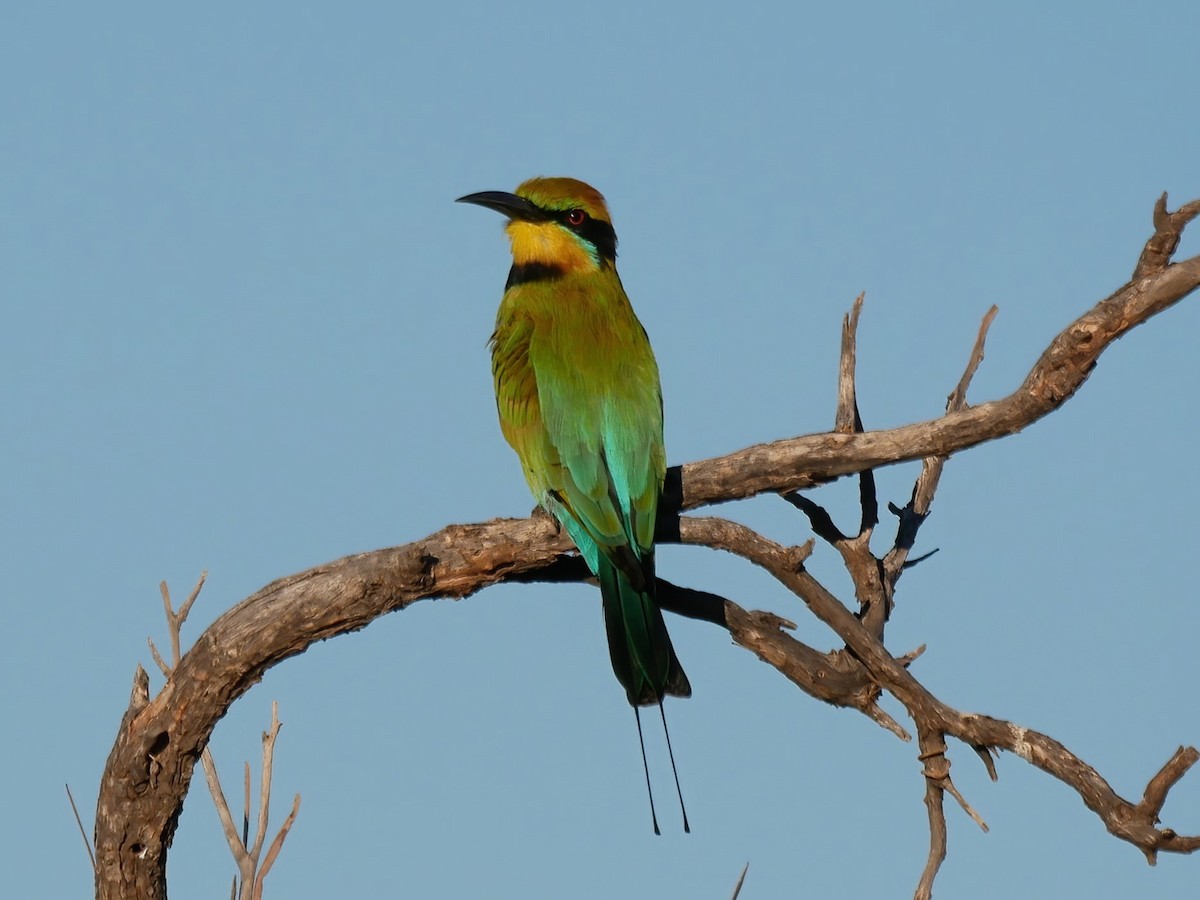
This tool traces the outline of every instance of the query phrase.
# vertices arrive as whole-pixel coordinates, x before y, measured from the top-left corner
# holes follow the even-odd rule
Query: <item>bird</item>
[[[690,831],[663,706],[664,696],[689,697],[692,688],[675,652],[656,598],[654,539],[656,516],[666,470],[660,376],[648,336],[632,307],[615,267],[617,239],[604,196],[589,184],[567,177],[535,177],[520,184],[513,193],[484,190],[457,199],[504,214],[513,259],[489,344],[497,407],[502,433],[519,458],[527,482],[538,503],[560,523],[599,582],[611,667],[635,713],[654,832],[660,835],[638,709],[658,705],[686,833]]]

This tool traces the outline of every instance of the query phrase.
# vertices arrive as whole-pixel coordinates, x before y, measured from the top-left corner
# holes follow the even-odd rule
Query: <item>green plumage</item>
[[[632,705],[656,704],[666,694],[690,696],[690,685],[675,655],[654,592],[654,524],[665,471],[661,398],[657,366],[649,342],[629,303],[615,270],[610,266],[595,273],[570,274],[513,286],[504,295],[492,341],[494,379],[502,431],[519,456],[530,488],[539,502],[563,524],[591,569],[599,578],[612,665]]]
[[[580,181],[556,178],[530,180],[513,193],[487,192],[462,198],[507,214],[515,264],[500,306],[490,347],[501,431],[519,456],[527,482],[539,503],[562,523],[600,584],[612,667],[632,706],[659,704],[665,695],[689,696],[692,688],[673,650],[655,595],[654,554],[655,519],[666,468],[659,373],[649,341],[628,300],[615,267],[616,240],[602,196]]]

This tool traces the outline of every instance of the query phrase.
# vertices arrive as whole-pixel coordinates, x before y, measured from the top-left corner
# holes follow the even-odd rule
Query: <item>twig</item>
[[[1156,806],[1161,806],[1160,797],[1200,756],[1194,748],[1182,748],[1148,785],[1142,804],[1134,804],[1118,795],[1097,771],[1051,737],[1000,719],[955,710],[935,697],[867,631],[861,622],[808,573],[786,565],[787,549],[742,526],[730,523],[690,517],[685,520],[684,539],[692,543],[709,543],[707,531],[714,528],[720,546],[762,567],[802,599],[812,611],[846,641],[848,648],[869,672],[872,679],[899,699],[921,729],[954,737],[974,748],[1006,749],[1075,790],[1113,835],[1142,849],[1150,860],[1158,852],[1192,853],[1200,848],[1200,836],[1181,836],[1171,828],[1157,828]]]
[[[160,671],[164,677],[169,677],[171,673],[172,667],[165,662],[151,637],[147,637],[147,643],[153,659]]]
[[[1164,192],[1154,205],[1153,218],[1156,233],[1147,241],[1133,273],[1133,280],[1149,277],[1162,272],[1167,266],[1178,247],[1184,228],[1200,214],[1200,199],[1186,204],[1174,212],[1168,212],[1166,206],[1168,193]]]
[[[862,432],[862,424],[858,410],[855,383],[856,361],[856,333],[866,293],[860,293],[853,303],[851,310],[843,319],[838,384],[838,402],[834,428],[835,433],[848,434]]]
[[[853,654],[840,651],[820,653],[779,629],[795,625],[771,613],[748,612],[728,599],[725,603],[725,623],[734,641],[773,666],[813,697],[835,705],[858,710],[902,740],[911,740],[909,733],[878,705],[880,689]],[[680,541],[725,550],[741,555],[748,543],[771,557],[771,575],[783,570],[793,574],[802,572],[797,559],[803,560],[811,550],[811,542],[799,547],[785,547],[765,539],[744,525],[721,518],[688,516],[680,519]],[[848,617],[850,613],[835,599],[836,603]]]
[[[947,457],[933,456],[925,459],[908,503],[902,510],[889,503],[889,509],[898,519],[897,532],[893,547],[882,560],[886,581],[893,588],[901,573],[908,567],[908,555],[915,543],[918,531],[928,516]],[[958,412],[967,408],[966,396],[969,386],[983,359],[987,334],[999,308],[993,305],[984,316],[964,372],[955,388],[947,398],[946,413]],[[926,554],[912,562],[913,566],[932,554]]]
[[[90,841],[82,824],[69,784],[65,784],[66,791],[72,811],[88,855],[93,873],[96,871],[96,862]]]
[[[254,900],[261,900],[262,892],[262,884],[273,865],[281,850],[284,841],[297,817],[301,801],[301,797],[298,792],[294,797],[291,809],[279,831],[271,843],[257,878],[254,896]]]
[[[201,754],[201,761],[210,794],[213,800],[223,831],[244,883],[245,877],[242,861],[245,854],[244,844],[239,838],[228,803],[223,792],[218,773],[210,750],[206,747]]]
[[[297,816],[300,804],[300,794],[295,795],[290,813],[270,845],[264,858],[262,852],[268,827],[273,768],[274,748],[281,726],[278,716],[278,703],[273,701],[271,728],[262,734],[263,747],[258,820],[253,845],[249,845],[249,764],[245,767],[246,805],[243,820],[243,830],[240,838],[224,794],[213,759],[207,747],[202,753],[201,760],[209,788],[240,877],[240,897],[244,900],[261,900],[265,878],[280,853],[283,843]]]
[[[203,571],[191,593],[178,612],[173,611],[168,587],[165,580],[160,583],[160,591],[163,601],[171,643],[173,665],[177,665],[181,657],[181,651],[180,632],[203,586],[207,576],[207,572]]]
[[[749,863],[748,861],[743,868],[735,885],[731,900],[737,900],[745,880],[748,871]]]
[[[249,762],[247,760],[244,764],[244,775],[243,782],[244,792],[243,815],[241,841],[244,846],[249,844],[250,811],[251,809],[251,770]]]
[[[802,493],[794,491],[782,495],[783,499],[804,513],[808,519],[813,533],[827,543],[835,547],[848,539],[846,535],[841,532],[826,509]]]
[[[278,704],[273,700],[271,725],[270,730],[262,732],[262,768],[260,778],[259,814],[255,838],[250,852],[257,863],[265,839],[269,816],[270,802],[270,792],[273,776],[273,763],[274,747],[281,725],[278,718]]]
[[[987,334],[991,325],[1000,310],[994,305],[989,308],[983,319],[967,365],[955,389],[947,398],[946,410],[949,412],[967,408],[966,397],[971,382],[984,358],[984,354]]]
[[[998,775],[995,763],[995,758],[990,748],[985,745],[974,745],[972,748],[983,763],[991,781],[998,782]]]
[[[1138,805],[1139,811],[1144,815],[1158,818],[1170,790],[1200,758],[1200,753],[1194,748],[1179,747],[1173,756],[1149,782],[1145,790],[1142,801]]]
[[[173,609],[168,585],[165,580],[160,582],[160,592],[163,602],[172,654],[172,662],[169,666],[163,659],[152,639],[148,637],[147,642],[153,658],[164,677],[168,677],[181,660],[181,630],[187,619],[193,605],[198,597],[207,577],[207,571],[202,571],[189,597],[177,612]]]
[[[924,763],[924,774],[927,780],[935,784],[936,788],[948,792],[956,799],[960,806],[976,823],[985,833],[990,830],[986,823],[973,807],[968,803],[955,786],[950,776],[951,763],[946,755],[947,747],[942,733],[930,730],[926,733],[927,737],[922,743],[922,751],[918,758]]]
[[[298,812],[300,795],[296,795],[291,812],[270,846],[266,861],[260,869],[259,861],[268,823],[273,767],[274,746],[281,726],[278,716],[278,703],[273,701],[271,728],[262,734],[263,752],[263,767],[260,782],[259,818],[253,847],[249,847],[250,785],[250,767],[247,761],[244,770],[244,810],[241,836],[239,837],[210,749],[205,745],[201,753],[201,763],[210,793],[239,874],[234,877],[232,895],[238,894],[239,879],[241,900],[261,900],[264,879],[279,852]],[[206,580],[207,572],[202,572],[189,597],[177,612],[173,609],[167,581],[159,582],[172,650],[173,666],[168,666],[162,658],[151,638],[148,642],[153,658],[168,679],[181,660],[181,630]]]
[[[855,434],[864,432],[864,427],[857,400],[856,382],[857,330],[866,293],[860,293],[854,302],[851,311],[843,320],[840,362],[839,367],[839,401],[834,430],[838,433]],[[858,533],[864,544],[868,544],[870,533],[879,521],[876,483],[873,470],[868,468],[859,473],[860,506],[862,513]]]

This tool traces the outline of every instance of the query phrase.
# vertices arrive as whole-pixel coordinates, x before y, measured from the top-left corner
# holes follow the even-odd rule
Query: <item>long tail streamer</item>
[[[675,761],[664,711],[661,699],[658,704],[668,748],[669,755],[676,787],[683,820],[684,833],[690,833],[690,828],[681,790]],[[645,762],[644,747],[643,748],[644,763]]]
[[[635,704],[634,709],[638,732],[640,746],[643,759],[644,770],[652,817],[653,828],[656,835],[660,835],[661,833],[657,820],[652,790],[650,781],[642,728],[640,720],[640,714],[639,709]]]

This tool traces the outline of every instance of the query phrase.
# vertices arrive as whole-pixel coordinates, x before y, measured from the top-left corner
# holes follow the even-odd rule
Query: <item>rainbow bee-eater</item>
[[[617,240],[603,196],[591,186],[571,178],[533,178],[520,185],[514,193],[487,191],[458,198],[505,214],[513,259],[490,344],[497,405],[502,433],[519,457],[526,479],[539,504],[559,521],[599,582],[612,668],[635,712],[655,834],[659,833],[642,736],[639,706],[658,705],[666,731],[663,696],[691,696],[691,686],[674,652],[655,593],[654,538],[656,514],[666,469],[659,371],[646,333],[634,312],[615,267]],[[668,733],[667,742],[678,793],[679,785]],[[680,791],[685,832],[690,830]]]

